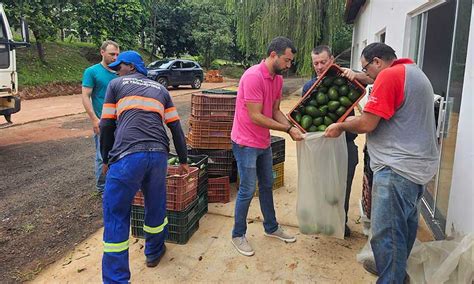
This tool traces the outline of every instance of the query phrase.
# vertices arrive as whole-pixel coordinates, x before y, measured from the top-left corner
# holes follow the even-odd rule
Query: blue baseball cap
[[[116,61],[107,66],[113,70],[116,70],[118,66],[122,63],[129,64],[133,64],[138,72],[146,76],[147,74],[147,70],[145,66],[144,62],[141,56],[138,52],[132,50],[130,51],[126,51],[119,54]]]

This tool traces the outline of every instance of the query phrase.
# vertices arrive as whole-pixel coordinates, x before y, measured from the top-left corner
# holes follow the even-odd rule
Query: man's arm
[[[343,122],[330,124],[325,131],[325,137],[339,137],[343,131],[346,131],[359,134],[372,132],[377,126],[381,118],[374,114],[367,112],[363,112],[361,116],[355,117],[349,117]]]
[[[349,79],[349,80],[353,80],[355,79],[361,83],[365,85],[372,84],[374,83],[374,80],[367,75],[366,73],[362,72],[356,72],[350,69],[346,68],[342,68],[343,72],[342,75]]]
[[[90,98],[92,93],[93,88],[86,87],[82,87],[81,97],[84,108],[88,115],[92,123],[94,132],[95,134],[99,134],[100,133],[99,126],[99,119],[94,112]]]
[[[294,141],[299,141],[303,139],[302,134],[299,129],[295,128],[297,127],[291,127],[288,131],[288,127],[292,126],[291,124],[283,113],[280,109],[280,101],[282,100],[278,100],[274,103],[273,110],[273,119],[280,123],[287,125],[288,125],[285,131],[286,132],[291,136]]]

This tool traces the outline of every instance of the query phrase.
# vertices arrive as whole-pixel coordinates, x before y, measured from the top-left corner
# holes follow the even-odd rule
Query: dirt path
[[[47,265],[63,257],[78,244],[102,227],[102,211],[101,198],[94,193],[93,157],[94,149],[89,121],[80,104],[80,99],[77,95],[26,101],[18,115],[14,115],[15,126],[0,130],[0,164],[3,169],[0,173],[0,252],[1,256],[0,261],[0,282],[21,282],[32,279]],[[170,91],[180,114],[186,133],[190,107],[190,93],[196,90],[182,88]],[[302,79],[286,79],[284,93],[288,94],[301,86]],[[227,86],[236,82],[227,82],[221,85],[211,84],[202,88]]]

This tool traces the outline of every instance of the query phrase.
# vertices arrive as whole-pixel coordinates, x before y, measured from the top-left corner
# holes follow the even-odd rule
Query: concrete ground
[[[362,182],[362,147],[364,143],[364,136],[360,134],[356,141],[359,146],[360,160],[354,180],[349,213],[349,226],[352,230],[352,237],[342,240],[319,235],[309,236],[299,233],[296,215],[297,185],[296,145],[286,133],[273,133],[286,139],[285,185],[273,192],[278,221],[291,233],[297,235],[297,243],[287,244],[275,239],[268,238],[263,235],[262,217],[257,196],[253,199],[249,213],[249,222],[247,236],[256,253],[253,257],[242,256],[234,249],[230,241],[236,190],[234,185],[232,189],[232,201],[226,204],[210,204],[208,213],[201,219],[199,228],[186,245],[167,244],[168,249],[159,266],[155,268],[146,268],[144,261],[144,241],[130,237],[130,265],[132,276],[131,281],[136,283],[181,282],[263,282],[275,281],[291,283],[297,282],[344,283],[374,283],[376,278],[364,270],[356,260],[356,255],[365,244],[366,238],[362,233],[362,226],[359,222],[359,210],[358,203],[361,196]],[[51,265],[32,282],[39,283],[101,283],[102,230],[99,230],[85,241],[77,245],[62,259]],[[299,100],[299,91],[283,99],[281,107],[284,113],[288,112]],[[422,222],[419,232],[419,237],[422,241],[432,239],[426,227]]]

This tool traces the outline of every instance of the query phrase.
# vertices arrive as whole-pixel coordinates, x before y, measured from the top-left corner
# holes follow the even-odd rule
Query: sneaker
[[[278,226],[278,229],[274,232],[270,234],[265,232],[265,236],[277,238],[283,241],[288,243],[292,243],[296,241],[296,237],[294,236],[292,236],[286,233],[281,226]]]
[[[248,241],[245,236],[232,238],[232,243],[239,253],[240,253],[246,256],[250,256],[254,255],[254,251],[250,245]]]
[[[368,259],[363,262],[363,266],[366,271],[376,276],[378,276],[378,272],[374,260]]]
[[[160,262],[166,251],[166,247],[165,244],[163,248],[163,252],[160,256],[153,260],[148,259],[148,257],[147,256],[146,265],[148,267],[156,267]]]

